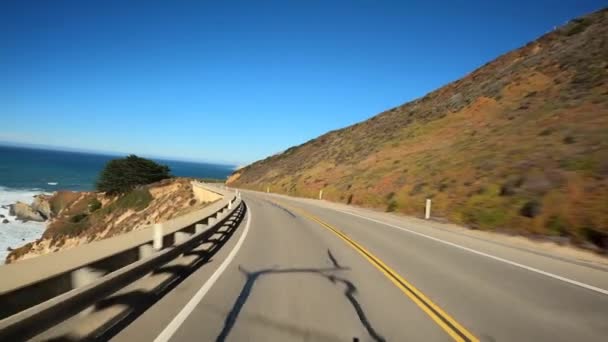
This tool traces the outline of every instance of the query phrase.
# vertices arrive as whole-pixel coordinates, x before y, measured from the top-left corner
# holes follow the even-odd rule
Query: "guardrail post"
[[[231,210],[232,208],[232,200],[229,200],[228,205],[228,209]]]
[[[162,249],[163,245],[163,229],[162,224],[158,223],[153,225],[153,248],[157,251]]]
[[[426,199],[425,217],[426,220],[430,219],[431,205],[431,199]]]
[[[90,267],[85,266],[75,270],[71,272],[71,278],[72,288],[78,288],[86,285],[93,282],[97,279],[103,276],[103,271],[97,270]]]

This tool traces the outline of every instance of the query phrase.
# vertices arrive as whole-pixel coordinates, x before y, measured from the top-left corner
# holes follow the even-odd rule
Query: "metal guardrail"
[[[54,253],[0,267],[0,341],[12,336],[31,336],[31,327],[35,326],[39,332],[45,325],[51,327],[53,323],[80,312],[102,295],[111,293],[140,278],[157,266],[178,256],[189,249],[194,247],[200,237],[224,222],[239,206],[243,205],[238,192],[214,188],[201,184],[192,184],[223,195],[223,198],[202,209],[171,220],[160,225],[148,226],[139,230]]]

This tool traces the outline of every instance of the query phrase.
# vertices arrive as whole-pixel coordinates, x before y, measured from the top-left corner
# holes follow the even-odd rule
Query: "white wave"
[[[45,229],[45,222],[25,222],[17,221],[14,216],[10,216],[8,206],[18,201],[30,204],[33,200],[34,196],[45,192],[32,189],[22,190],[12,189],[0,186],[0,213],[4,218],[0,217],[0,265],[3,264],[5,259],[9,252],[8,247],[15,248],[40,238]],[[6,218],[10,223],[2,223]]]
[[[53,185],[54,186],[58,184],[57,182],[50,182],[46,183],[49,185]]]

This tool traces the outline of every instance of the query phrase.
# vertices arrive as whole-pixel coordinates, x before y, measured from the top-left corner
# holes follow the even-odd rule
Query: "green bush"
[[[550,217],[546,223],[546,226],[549,230],[551,234],[555,235],[564,236],[568,235],[567,223],[564,220],[564,219],[559,216],[554,215]]]
[[[108,162],[102,172],[96,185],[98,190],[110,194],[125,193],[133,189],[137,186],[153,183],[171,177],[169,168],[165,165],[161,165],[151,160],[141,158],[135,155],[130,155],[125,158],[115,159]]]
[[[470,208],[464,213],[464,217],[466,222],[483,229],[491,229],[499,227],[506,223],[509,217],[509,216],[505,210],[499,207],[491,208],[482,208]]]
[[[89,204],[88,206],[91,213],[96,211],[100,209],[102,207],[102,203],[96,198],[94,198]]]
[[[398,205],[396,201],[397,200],[391,199],[388,204],[386,210],[386,212],[393,212],[397,209]]]
[[[512,215],[511,210],[508,205],[509,201],[500,195],[501,191],[501,187],[495,184],[487,184],[477,191],[478,193],[470,197],[461,210],[462,216],[464,222],[478,228],[487,229],[493,229],[503,227],[510,219]]]
[[[147,189],[136,189],[119,198],[115,203],[116,208],[132,209],[138,211],[145,209],[149,204],[153,198],[150,193]]]
[[[74,223],[78,223],[83,221],[89,216],[85,213],[80,213],[75,215],[70,218],[70,222]]]
[[[590,19],[586,18],[576,18],[571,21],[565,28],[565,33],[567,36],[571,36],[582,32],[586,30],[592,23]]]
[[[56,236],[62,236],[60,235],[71,236],[77,236],[88,229],[90,227],[89,226],[88,222],[84,221],[76,222],[66,223],[62,225],[60,229],[57,231]]]
[[[537,200],[535,199],[527,201],[521,208],[520,211],[520,215],[530,218],[533,218],[539,215],[542,209],[542,204]]]

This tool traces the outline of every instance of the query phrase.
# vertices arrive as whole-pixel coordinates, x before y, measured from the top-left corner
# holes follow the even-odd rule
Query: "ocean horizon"
[[[18,201],[31,203],[35,195],[61,190],[82,191],[91,191],[95,189],[95,183],[104,166],[109,160],[122,157],[121,155],[111,155],[99,153],[66,151],[38,148],[0,145],[0,265],[8,253],[8,248],[15,248],[39,238],[45,229],[45,223],[37,222],[22,222],[9,215],[8,205],[12,204]],[[184,177],[225,179],[234,171],[236,165],[232,165],[182,161],[150,158],[159,163],[168,165],[173,176]]]
[[[15,189],[52,191],[61,190],[87,191],[94,190],[97,178],[105,165],[109,160],[126,156],[128,154],[119,154],[113,155],[102,153],[83,152],[4,145],[0,144],[0,186]],[[214,163],[174,160],[158,158],[149,158],[159,163],[168,165],[173,176],[184,177],[209,178],[224,179],[234,171],[236,165]]]

